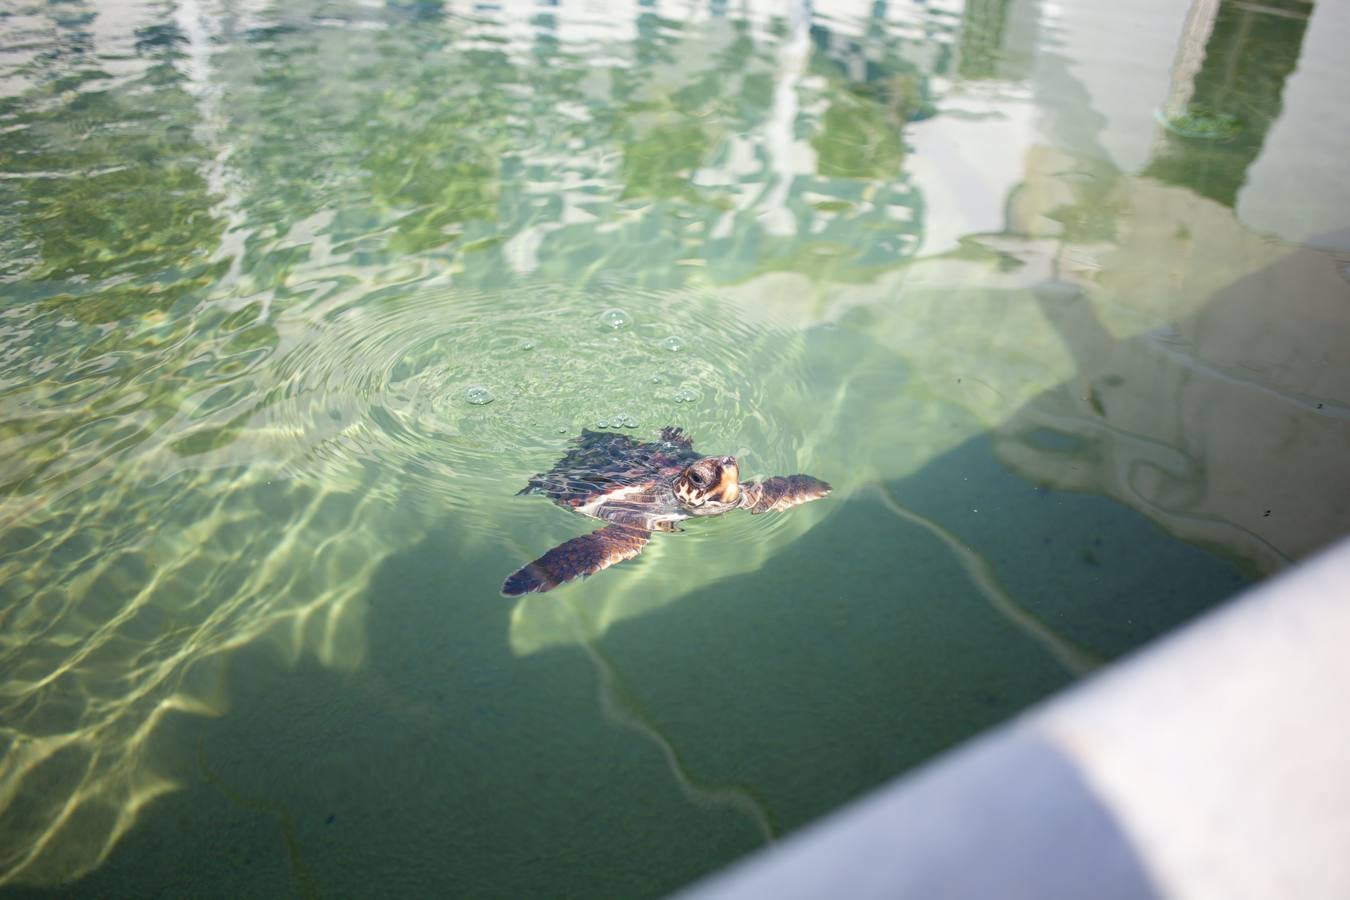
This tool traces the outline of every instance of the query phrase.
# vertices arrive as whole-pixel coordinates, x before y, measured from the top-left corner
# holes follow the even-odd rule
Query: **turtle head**
[[[702,458],[685,468],[675,479],[674,491],[681,504],[696,508],[708,506],[734,506],[740,499],[739,469],[735,458],[730,456]]]

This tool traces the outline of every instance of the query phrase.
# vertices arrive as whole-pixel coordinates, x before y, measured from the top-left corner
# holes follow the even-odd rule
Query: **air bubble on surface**
[[[611,329],[618,330],[626,328],[632,324],[631,317],[622,309],[614,308],[605,311],[601,316],[601,321]]]
[[[479,385],[475,385],[466,389],[464,395],[467,401],[471,404],[480,406],[491,403],[495,398],[492,392],[486,387]]]

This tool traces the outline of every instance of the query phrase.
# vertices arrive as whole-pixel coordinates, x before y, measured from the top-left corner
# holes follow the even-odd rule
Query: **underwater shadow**
[[[1267,264],[1219,289],[1198,311],[1126,340],[1114,338],[1081,286],[1059,280],[1032,289],[1040,309],[1074,357],[1078,372],[1062,385],[1035,398],[996,430],[998,457],[1022,476],[1062,489],[1099,491],[1135,508],[1178,537],[1236,560],[1250,576],[1266,576],[1350,533],[1350,478],[1343,457],[1350,444],[1350,371],[1340,350],[1350,339],[1350,286],[1335,255],[1304,247],[1288,247]]]
[[[180,789],[156,799],[103,866],[76,882],[48,890],[10,889],[9,896],[92,896],[399,893],[411,890],[474,896],[659,896],[803,824],[1014,714],[1091,670],[1230,596],[1266,564],[1259,548],[1285,539],[1275,530],[1259,545],[1231,537],[1249,533],[1225,521],[1207,550],[1168,533],[1198,518],[1180,513],[1217,495],[1210,481],[1249,464],[1251,443],[1151,434],[1136,418],[1141,407],[1157,422],[1178,422],[1178,409],[1232,404],[1251,392],[1306,423],[1330,423],[1330,435],[1345,437],[1344,404],[1293,385],[1234,380],[1233,368],[1256,361],[1233,317],[1269,336],[1261,295],[1310,261],[1284,260],[1236,282],[1169,331],[1116,340],[1076,290],[1054,282],[1034,287],[1038,302],[1079,363],[1074,377],[1034,398],[994,431],[982,431],[902,477],[865,480],[822,503],[812,526],[783,543],[755,571],[711,582],[583,640],[519,656],[509,642],[512,605],[496,593],[514,550],[486,553],[451,519],[383,562],[365,591],[366,667],[344,673],[257,641],[232,653],[223,679],[231,710],[217,718],[170,712],[145,753]],[[880,372],[896,354],[878,344],[862,355],[846,320],[813,330],[814,354],[852,352],[860,364],[840,421],[851,421],[898,386]],[[1165,512],[1131,501],[1161,446],[1209,450]],[[1340,476],[1326,469],[1335,442],[1317,441],[1288,468],[1282,491]],[[1328,490],[1319,516],[1298,516],[1296,534],[1317,540],[1316,522],[1336,523],[1335,490]],[[548,596],[585,611],[586,597],[572,585]],[[624,567],[599,575],[624,591]],[[1337,339],[1325,320],[1305,338]],[[1213,336],[1232,334],[1228,357],[1219,354]],[[676,555],[632,565],[674,564]]]
[[[594,642],[609,673],[624,673],[627,702],[650,728],[679,746],[682,777],[741,787],[778,836],[1037,702],[1094,666],[1129,652],[1350,530],[1344,451],[1350,444],[1350,371],[1333,363],[1350,336],[1344,276],[1330,254],[1283,246],[1268,250],[1269,262],[1221,287],[1189,314],[1129,338],[1115,338],[1088,295],[1094,288],[1054,278],[1029,286],[1035,302],[1076,360],[1075,375],[1026,402],[999,427],[965,441],[906,477],[877,480],[836,498],[828,517],[775,553],[759,570],[701,586],[666,607],[620,623]]]
[[[664,894],[763,841],[756,826],[734,811],[691,805],[671,779],[662,752],[641,736],[618,732],[599,705],[592,664],[576,651],[544,652],[524,659],[513,654],[507,640],[510,604],[499,596],[500,566],[484,562],[453,522],[386,560],[371,580],[366,597],[366,667],[343,672],[306,657],[295,661],[286,648],[258,640],[231,653],[220,676],[230,710],[215,718],[173,712],[162,718],[144,759],[178,787],[143,811],[104,864],[76,881],[48,888],[9,887],[3,896],[371,896],[421,894],[486,897],[654,896]]]
[[[1344,274],[1334,256],[1247,233],[1233,244],[1247,271],[1165,324],[1117,339],[1100,310],[1131,302],[1133,286],[1051,277],[1023,288],[1074,358],[1075,374],[1022,404],[998,426],[933,459],[911,476],[876,481],[832,497],[828,518],[782,547],[756,571],[699,587],[660,609],[615,625],[598,640],[606,671],[625,674],[628,705],[680,748],[681,776],[743,789],[778,835],[1008,717],[1102,663],[1133,650],[1350,530],[1350,480],[1342,463],[1350,438],[1350,370],[1336,364],[1336,349],[1350,342]],[[1198,235],[1193,250],[1203,265],[1208,251]],[[1188,276],[1160,270],[1156,276],[1176,283]],[[850,435],[840,434],[840,455],[847,459]],[[1175,240],[1193,240],[1177,225]]]

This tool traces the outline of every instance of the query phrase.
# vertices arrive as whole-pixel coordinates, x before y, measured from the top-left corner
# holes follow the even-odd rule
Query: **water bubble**
[[[569,430],[566,425],[558,425],[555,429],[557,433],[562,434],[566,434]]]
[[[698,391],[689,388],[685,388],[676,392],[673,396],[674,401],[678,403],[695,402],[701,398],[701,396]]]
[[[677,336],[672,335],[661,341],[660,346],[664,349],[671,352],[677,352],[683,349],[684,345],[683,341]]]
[[[614,308],[606,311],[601,315],[601,321],[610,328],[617,330],[628,327],[632,321],[630,316],[622,309]]]
[[[661,384],[663,381],[662,377],[658,374],[652,374],[649,379],[650,383],[655,384]]]
[[[519,349],[522,351],[529,351],[534,349],[535,345],[532,341],[526,340],[519,345]]]
[[[485,405],[491,403],[495,398],[491,391],[486,387],[479,385],[475,385],[466,389],[464,395],[468,402],[474,405]]]
[[[603,418],[598,420],[596,424],[598,428],[607,428],[610,424],[608,420]]]

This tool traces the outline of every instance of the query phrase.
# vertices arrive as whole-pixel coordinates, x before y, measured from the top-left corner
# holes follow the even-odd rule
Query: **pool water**
[[[1000,0],[875,3],[580,2],[0,0],[0,890],[16,896],[289,896],[649,897],[662,895],[783,835],[1024,708],[1350,531],[1350,241],[1344,9],[1290,0],[1131,4]],[[829,498],[778,515],[709,517],[655,538],[638,559],[544,595],[499,596],[510,571],[594,524],[519,490],[588,427],[651,441],[666,424],[684,427],[704,453],[736,454],[746,477],[809,473],[835,486]]]

